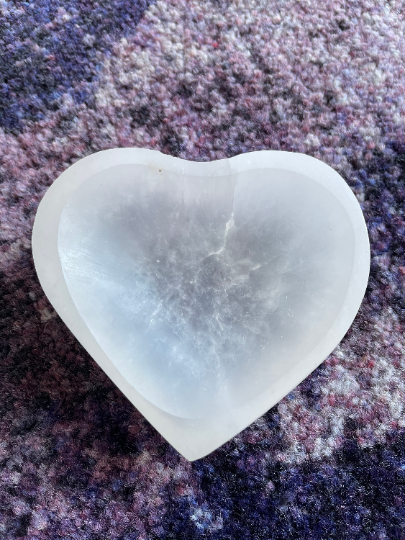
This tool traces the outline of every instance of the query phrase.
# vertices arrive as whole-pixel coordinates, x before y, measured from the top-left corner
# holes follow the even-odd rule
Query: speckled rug
[[[0,539],[177,540],[405,539],[405,336],[405,3],[401,0],[163,0],[156,3],[143,0],[34,0],[30,2],[0,0],[0,275],[1,279],[0,446]],[[355,322],[339,347],[308,379],[257,422],[207,458],[190,464],[177,454],[119,392],[70,334],[45,298],[35,274],[29,243],[36,208],[47,188],[64,169],[78,159],[98,150],[122,146],[145,146],[187,159],[207,161],[259,149],[280,149],[307,153],[326,161],[345,178],[359,200],[366,217],[372,249],[371,277],[366,296]]]

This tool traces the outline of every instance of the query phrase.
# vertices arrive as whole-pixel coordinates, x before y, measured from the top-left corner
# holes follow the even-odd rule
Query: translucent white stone
[[[48,297],[76,336],[130,399],[176,448],[191,460],[203,456],[230,438],[278,401],[315,368],[340,341],[358,310],[367,283],[369,264],[368,238],[360,207],[344,180],[326,165],[310,157],[297,154],[263,151],[213,163],[187,162],[147,150],[129,149],[103,152],[80,161],[63,174],[47,193],[38,211],[33,240],[37,271]],[[47,244],[47,261],[52,258],[63,294],[54,279],[50,289],[39,247]],[[53,218],[45,215],[45,205],[54,212]],[[49,239],[49,227],[56,229]]]

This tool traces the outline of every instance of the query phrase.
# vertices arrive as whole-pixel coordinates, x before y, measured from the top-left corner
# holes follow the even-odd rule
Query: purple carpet
[[[260,540],[404,540],[405,534],[405,4],[403,0],[165,0],[32,0],[0,0],[0,538],[40,540]],[[186,159],[208,161],[255,150],[278,149],[307,153],[325,161],[344,177],[360,202],[369,230],[372,253],[370,282],[360,312],[342,343],[317,370],[267,414],[212,455],[191,464],[179,456],[123,396],[76,341],[47,301],[34,272],[30,241],[35,211],[44,193],[61,172],[80,158],[102,149],[130,146],[153,148]]]

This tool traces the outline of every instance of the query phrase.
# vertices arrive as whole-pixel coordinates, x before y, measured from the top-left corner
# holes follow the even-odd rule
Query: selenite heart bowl
[[[368,235],[359,203],[343,179],[327,165],[307,155],[275,151],[259,151],[209,163],[190,162],[145,149],[115,149],[94,154],[75,163],[56,180],[39,205],[33,232],[33,255],[41,285],[58,314],[94,359],[137,408],[175,448],[189,460],[199,459],[231,438],[283,398],[332,352],[349,328],[359,308],[367,284],[370,262]]]

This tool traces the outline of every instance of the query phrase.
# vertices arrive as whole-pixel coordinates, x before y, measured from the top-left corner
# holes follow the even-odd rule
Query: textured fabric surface
[[[156,3],[143,0],[34,0],[30,2],[0,0],[0,334],[0,539],[148,540],[157,539],[263,540],[294,539],[405,539],[405,368],[404,345],[405,315],[405,3],[401,0],[161,0]],[[148,147],[186,159],[207,161],[254,150],[275,149],[304,152],[324,160],[344,177],[360,202],[366,218],[372,249],[370,282],[360,312],[342,343],[310,377],[257,422],[211,455],[191,464],[179,456],[130,404],[74,339],[47,301],[35,275],[29,241],[37,204],[57,176],[76,160],[98,150],[125,146]]]

